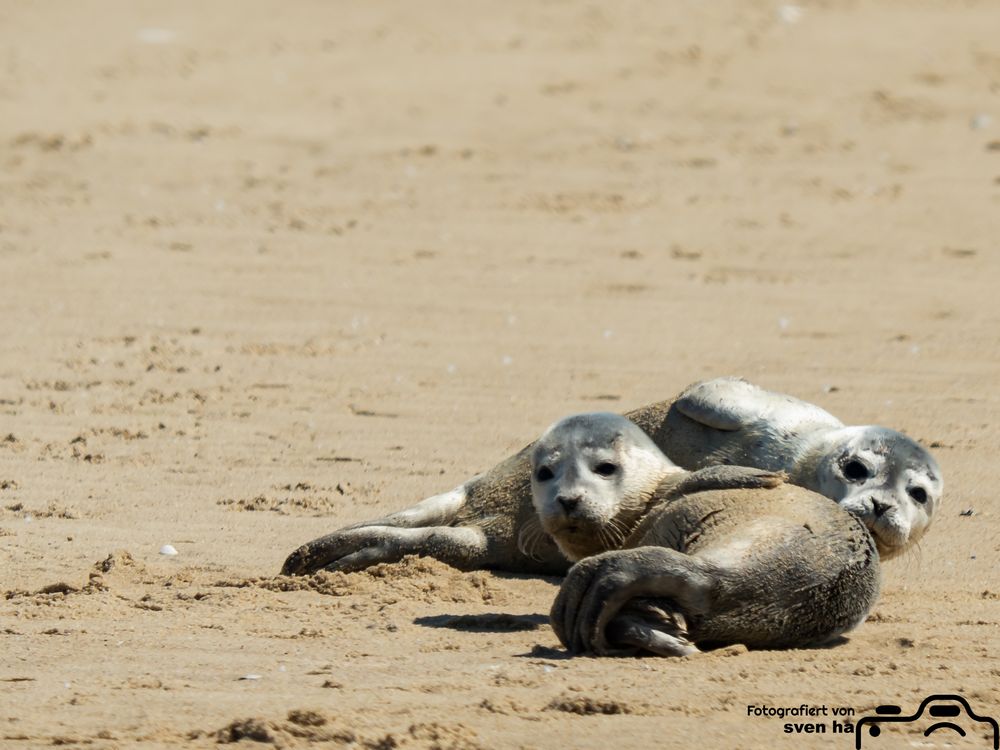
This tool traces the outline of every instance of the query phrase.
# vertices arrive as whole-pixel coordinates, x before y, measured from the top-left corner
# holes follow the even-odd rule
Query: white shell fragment
[[[161,28],[142,28],[136,31],[136,39],[142,43],[156,45],[172,43],[176,37],[176,33],[172,30]]]
[[[160,547],[159,554],[167,556],[174,556],[178,555],[177,549],[171,545],[167,544]]]
[[[802,6],[790,5],[781,5],[777,10],[777,18],[783,23],[790,25],[795,24],[802,20],[804,12]]]
[[[992,123],[992,119],[990,115],[985,113],[979,113],[972,117],[970,121],[970,127],[974,130],[979,130],[988,128]]]

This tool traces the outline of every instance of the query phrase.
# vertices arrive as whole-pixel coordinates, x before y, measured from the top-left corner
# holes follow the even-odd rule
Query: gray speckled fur
[[[664,503],[648,516],[643,525],[626,543],[626,548],[662,547],[683,553],[701,564],[711,581],[706,610],[685,612],[689,639],[696,644],[742,643],[750,647],[767,648],[811,645],[827,641],[860,624],[875,603],[879,589],[879,558],[873,539],[859,520],[816,494],[788,483],[772,488],[687,491],[679,501]],[[712,555],[737,538],[752,540],[750,548],[738,564],[723,564]],[[643,590],[641,596],[653,596],[656,590]]]

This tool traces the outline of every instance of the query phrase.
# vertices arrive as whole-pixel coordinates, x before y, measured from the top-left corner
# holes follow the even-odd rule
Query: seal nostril
[[[581,499],[581,496],[567,496],[559,495],[557,500],[567,514],[570,513],[577,508]]]
[[[878,518],[882,517],[891,507],[889,504],[872,499],[872,505],[875,517]]]

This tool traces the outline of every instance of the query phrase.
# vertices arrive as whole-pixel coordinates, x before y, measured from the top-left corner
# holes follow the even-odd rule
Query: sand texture
[[[996,491],[1000,424],[1000,7],[994,0],[757,2],[258,2],[6,2],[0,9],[0,747],[209,748],[217,745],[382,748],[853,748],[851,737],[786,735],[778,718],[747,717],[747,705],[853,707],[859,715],[885,702],[911,710],[929,693],[962,693],[980,712],[1000,718],[1000,500]],[[454,569],[420,558],[359,573],[276,578],[284,557],[303,541],[451,488],[524,445],[555,419],[578,410],[625,410],[674,395],[693,381],[728,373],[813,401],[849,422],[891,425],[932,447],[945,472],[946,498],[934,527],[915,551],[886,565],[883,594],[872,619],[834,649],[748,653],[737,647],[683,660],[566,658],[546,620],[557,581]],[[897,747],[928,746],[912,729]]]

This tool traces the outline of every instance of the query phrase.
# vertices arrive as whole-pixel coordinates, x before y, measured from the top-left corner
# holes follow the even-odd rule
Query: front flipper
[[[724,377],[697,383],[686,389],[674,402],[674,406],[680,414],[706,427],[726,432],[745,430],[759,430],[764,426],[770,430],[795,430],[843,427],[842,423],[828,412],[818,406],[785,394],[767,391],[740,378]]]
[[[660,597],[672,600],[687,617],[707,613],[714,579],[703,563],[675,550],[662,547],[640,547],[635,549],[611,551],[581,560],[570,570],[559,591],[550,614],[551,624],[559,639],[570,652],[609,655],[623,652],[608,641],[606,627],[630,600],[642,597]]]
[[[708,427],[729,432],[738,430],[751,424],[760,418],[762,412],[761,396],[762,392],[760,388],[740,378],[724,377],[697,383],[685,390],[674,403],[675,408],[685,416]]]
[[[730,465],[715,465],[692,472],[682,479],[671,492],[679,494],[692,494],[709,491],[741,489],[773,489],[787,481],[787,474],[749,467]]]
[[[414,528],[403,528],[388,526],[362,526],[341,530],[312,541],[296,549],[286,560],[280,573],[284,575],[306,575],[322,569],[346,572],[357,571],[379,563],[397,562],[407,555],[420,555],[434,558],[460,569],[467,570],[483,567],[487,551],[487,541],[481,529],[474,527],[456,527],[438,526]]]

